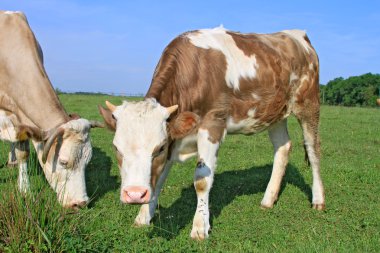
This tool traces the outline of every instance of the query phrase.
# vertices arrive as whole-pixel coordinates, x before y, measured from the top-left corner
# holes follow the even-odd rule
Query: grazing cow
[[[79,207],[85,205],[88,200],[85,182],[85,168],[91,158],[92,150],[89,133],[91,128],[100,124],[76,117],[71,119],[62,106],[49,80],[44,68],[42,51],[30,27],[24,14],[20,12],[0,11],[0,38],[0,139],[15,143],[15,151],[19,169],[18,185],[21,192],[26,193],[29,189],[29,182],[27,172],[27,159],[29,155],[29,139],[32,139],[40,163],[50,185],[54,188],[61,204],[66,207]]]
[[[160,191],[171,166],[174,161],[183,161],[198,154],[198,162],[195,169],[194,184],[198,201],[191,234],[191,238],[201,240],[208,237],[209,226],[209,193],[213,180],[219,147],[226,133],[240,133],[248,135],[267,130],[274,149],[274,161],[272,174],[261,204],[264,208],[271,208],[277,199],[291,147],[287,129],[287,117],[291,114],[296,116],[303,129],[305,148],[313,171],[312,202],[315,209],[322,210],[325,204],[323,187],[320,175],[320,143],[318,130],[319,122],[319,65],[317,55],[305,33],[299,30],[289,30],[271,34],[244,34],[225,30],[222,26],[214,29],[199,30],[185,33],[176,38],[166,47],[156,68],[151,85],[143,101],[135,102],[125,102],[117,107],[106,100],[107,110],[99,105],[99,110],[108,126],[116,131],[113,142],[116,150],[122,180],[120,197],[122,202],[143,204],[134,222],[138,225],[149,224],[154,212]]]

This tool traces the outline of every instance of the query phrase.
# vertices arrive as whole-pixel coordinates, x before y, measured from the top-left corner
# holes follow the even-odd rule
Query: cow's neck
[[[33,88],[27,88],[28,84],[22,82],[14,83],[10,89],[4,93],[0,91],[0,106],[5,109],[17,115],[20,124],[22,124],[37,127],[43,130],[49,130],[58,126],[68,121],[69,117],[65,111],[47,78],[44,82],[33,84]]]

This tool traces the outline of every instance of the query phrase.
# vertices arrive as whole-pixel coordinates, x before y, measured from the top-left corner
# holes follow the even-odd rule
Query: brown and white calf
[[[323,209],[325,204],[324,191],[320,175],[320,143],[318,130],[319,122],[319,65],[317,55],[305,33],[299,30],[284,31],[272,34],[245,34],[229,31],[220,27],[213,29],[199,30],[185,33],[177,37],[166,47],[156,68],[150,88],[142,102],[125,102],[117,107],[106,101],[107,109],[100,106],[99,110],[109,127],[115,131],[113,143],[116,149],[122,180],[120,200],[125,203],[136,203],[143,204],[135,221],[138,225],[149,224],[154,212],[160,191],[173,162],[177,161],[181,162],[197,154],[198,162],[195,170],[194,183],[198,200],[191,235],[193,239],[203,239],[208,237],[209,226],[209,192],[212,186],[216,165],[218,150],[226,133],[252,134],[267,130],[274,149],[274,161],[272,174],[261,205],[271,209],[277,199],[291,147],[287,129],[287,116],[294,114],[302,126],[306,150],[313,171],[312,202],[315,209]]]
[[[15,143],[15,152],[19,168],[18,187],[24,193],[29,192],[29,181],[27,171],[27,161],[29,154],[29,139],[32,139],[39,160],[49,184],[56,192],[60,203],[66,207],[78,207],[86,204],[88,200],[85,181],[85,168],[91,158],[92,150],[89,134],[91,127],[99,126],[98,123],[79,118],[72,119],[65,111],[53,89],[43,65],[43,58],[42,51],[30,27],[24,14],[20,12],[0,11],[0,34],[5,36],[0,36],[0,139]]]

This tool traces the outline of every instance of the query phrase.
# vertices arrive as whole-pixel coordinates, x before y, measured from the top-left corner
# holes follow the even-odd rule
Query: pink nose
[[[129,204],[140,204],[147,203],[149,200],[149,192],[147,188],[146,187],[138,186],[129,186],[125,188],[122,193],[122,201]]]

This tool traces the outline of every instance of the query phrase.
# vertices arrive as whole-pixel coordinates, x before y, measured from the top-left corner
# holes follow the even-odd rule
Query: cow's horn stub
[[[168,115],[170,115],[176,111],[177,111],[178,107],[178,105],[174,105],[166,108],[168,113],[170,114]]]
[[[116,106],[111,103],[112,102],[106,101],[105,102],[105,103],[108,109],[112,112],[114,112],[116,110]]]
[[[45,164],[50,150],[52,145],[57,137],[59,136],[63,136],[65,129],[61,127],[57,127],[49,136],[49,137],[44,146],[42,158],[42,162]]]
[[[94,121],[92,119],[90,122],[89,120],[91,128],[97,128],[95,127],[103,128],[105,127],[104,123],[98,121]]]

